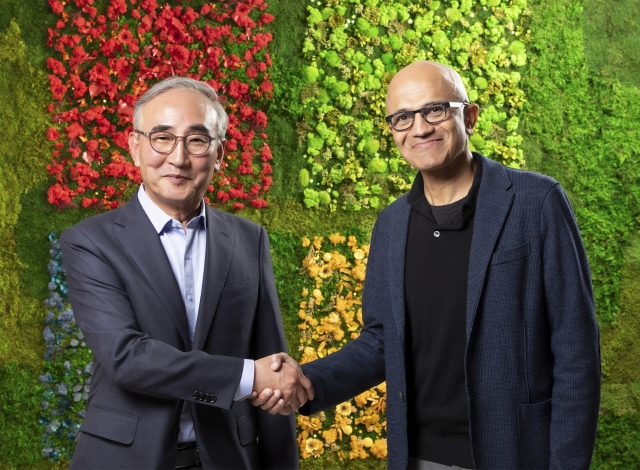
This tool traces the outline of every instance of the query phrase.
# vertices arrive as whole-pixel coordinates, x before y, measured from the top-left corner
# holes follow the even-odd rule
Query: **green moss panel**
[[[6,30],[0,33],[0,124],[3,133],[0,142],[0,254],[0,385],[1,414],[0,435],[4,436],[0,445],[0,467],[33,466],[39,459],[39,427],[37,423],[39,396],[37,374],[42,364],[42,332],[41,323],[44,307],[40,300],[24,295],[21,274],[25,267],[17,255],[15,233],[21,208],[20,197],[26,190],[45,178],[47,157],[51,149],[45,138],[48,116],[43,112],[49,96],[45,75],[33,67],[27,58],[26,47],[21,38],[20,27],[12,21]]]

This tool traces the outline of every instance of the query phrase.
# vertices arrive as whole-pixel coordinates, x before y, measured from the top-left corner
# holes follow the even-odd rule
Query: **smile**
[[[189,179],[191,179],[187,177],[182,175],[166,175],[163,177],[167,178],[172,181],[177,182],[181,182]]]
[[[434,146],[443,142],[443,140],[441,139],[432,139],[425,141],[421,141],[413,145],[412,148],[428,148]]]

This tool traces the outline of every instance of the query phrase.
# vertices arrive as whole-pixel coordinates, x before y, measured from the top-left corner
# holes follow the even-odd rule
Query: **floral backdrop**
[[[46,136],[55,145],[48,168],[51,179],[47,200],[61,210],[72,207],[111,210],[126,202],[141,182],[139,170],[127,158],[134,102],[157,81],[172,75],[188,76],[210,83],[229,115],[225,163],[211,182],[204,200],[209,204],[229,210],[266,207],[273,169],[283,155],[273,157],[266,132],[268,105],[274,94],[270,75],[273,64],[268,47],[273,38],[265,26],[274,21],[264,0],[205,1],[198,9],[178,2],[151,0],[47,0],[58,21],[47,30],[51,54],[46,63],[52,100],[48,108],[52,122]],[[380,210],[409,188],[415,172],[400,158],[384,120],[386,87],[397,70],[417,59],[436,60],[460,70],[471,100],[483,106],[471,147],[517,168],[525,164],[518,127],[525,96],[520,86],[520,68],[527,64],[527,0],[478,0],[413,2],[385,0],[314,0],[306,5],[308,30],[299,51],[306,60],[299,92],[300,100],[283,103],[289,113],[298,117],[296,128],[304,160],[298,175],[301,202],[309,209],[326,205],[330,211]],[[369,249],[367,241],[335,233],[325,237],[311,234],[301,242],[309,251],[300,261],[303,288],[298,312],[299,350],[301,363],[329,355],[357,336],[362,326],[361,298]],[[46,345],[42,408],[43,454],[54,460],[71,457],[91,383],[91,353],[75,323],[66,295],[66,283],[56,234],[51,234],[50,291],[44,334]],[[339,461],[387,457],[384,383],[322,414],[297,418],[300,454],[303,459],[335,456]]]
[[[46,136],[56,144],[48,171],[55,179],[48,192],[48,201],[60,207],[81,205],[86,208],[93,205],[105,210],[115,208],[127,200],[141,182],[139,171],[127,158],[129,134],[132,130],[133,102],[157,81],[172,75],[187,76],[208,82],[219,93],[229,115],[224,166],[210,184],[205,198],[210,205],[242,209],[247,203],[258,209],[267,205],[264,197],[272,183],[271,153],[266,134],[267,116],[260,108],[271,98],[273,85],[269,79],[270,55],[266,49],[273,36],[262,28],[274,20],[274,16],[264,11],[268,6],[263,0],[251,0],[222,3],[206,3],[197,11],[190,7],[172,6],[172,2],[110,0],[106,8],[98,10],[93,0],[49,1],[52,11],[61,18],[48,31],[52,55],[47,61],[52,102],[48,109],[54,123]]]
[[[302,247],[308,247],[308,253],[302,261],[304,282],[298,314],[299,318],[301,364],[332,354],[349,341],[357,338],[363,325],[361,300],[369,249],[369,244],[360,244],[355,236],[343,236],[338,232],[325,237],[303,238]],[[364,459],[371,455],[377,458],[387,457],[385,408],[386,402],[386,384],[382,384],[361,394],[329,411],[310,417],[299,415],[297,419],[299,431],[298,440],[302,458],[317,457],[326,452],[336,453],[339,460],[350,459]]]
[[[639,294],[640,250],[632,238],[639,228],[637,123],[640,118],[638,88],[615,77],[620,69],[632,70],[640,47],[619,47],[621,61],[605,71],[593,68],[584,51],[616,39],[615,14],[635,2],[578,1],[504,0],[240,0],[52,0],[33,2],[5,0],[0,15],[0,117],[5,138],[0,144],[0,191],[9,196],[0,200],[0,300],[0,395],[3,409],[0,431],[13,438],[0,445],[0,467],[65,468],[72,453],[91,385],[92,353],[74,322],[56,233],[85,217],[119,207],[133,194],[141,178],[126,151],[134,101],[158,80],[178,73],[210,82],[230,116],[224,169],[212,179],[206,195],[209,204],[264,224],[269,233],[289,352],[303,363],[332,353],[359,335],[369,234],[377,213],[410,187],[414,174],[398,154],[384,122],[386,88],[394,73],[415,59],[434,59],[460,70],[471,100],[481,104],[480,119],[471,142],[473,148],[510,166],[545,172],[559,180],[572,200],[590,258],[598,315],[602,328],[603,396],[594,468],[636,468],[640,457],[640,377],[637,373],[640,323]],[[386,391],[384,383],[324,413],[297,419],[301,468],[386,468]],[[626,17],[624,29],[637,43],[636,10]],[[600,27],[587,30],[594,17]]]
[[[398,70],[416,60],[433,60],[450,66],[461,72],[470,100],[482,106],[475,133],[471,138],[471,148],[513,167],[522,167],[525,161],[518,132],[520,113],[525,100],[519,71],[527,62],[525,44],[530,33],[525,26],[528,15],[527,0],[480,0],[408,2],[388,0],[370,1],[327,0],[309,2],[307,20],[309,27],[301,51],[310,63],[304,71],[306,82],[301,93],[302,107],[298,133],[306,149],[306,167],[299,172],[299,182],[304,188],[304,203],[309,208],[325,205],[331,209],[358,211],[363,208],[383,208],[410,188],[415,171],[399,156],[384,118],[387,84]]]

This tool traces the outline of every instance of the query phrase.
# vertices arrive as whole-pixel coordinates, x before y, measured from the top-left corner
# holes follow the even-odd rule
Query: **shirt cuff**
[[[234,401],[239,401],[243,400],[247,398],[252,394],[253,388],[255,369],[255,365],[253,360],[248,359],[244,359],[244,364],[241,379],[235,394]]]

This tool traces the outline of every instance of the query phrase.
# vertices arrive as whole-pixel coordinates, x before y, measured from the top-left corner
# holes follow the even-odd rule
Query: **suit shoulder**
[[[406,210],[408,205],[407,199],[408,193],[404,193],[395,200],[381,211],[378,217],[389,217]]]
[[[525,210],[535,212],[542,210],[545,204],[565,203],[563,201],[568,200],[566,195],[559,182],[549,176],[531,171],[506,168],[507,173],[512,184],[510,190],[516,194],[515,204],[526,209]]]
[[[61,237],[62,239],[69,237],[73,232],[90,233],[95,231],[104,232],[106,227],[112,225],[118,218],[122,208],[118,208],[107,212],[89,217],[80,221],[63,231]]]
[[[257,223],[245,218],[210,207],[208,207],[209,211],[207,215],[212,217],[232,227],[238,228],[243,231],[254,232],[258,232],[265,230],[264,227]]]
[[[376,224],[379,228],[394,226],[396,224],[402,224],[406,218],[410,215],[411,206],[407,200],[408,192],[400,196],[393,202],[380,212],[377,219]]]
[[[551,188],[559,184],[555,179],[550,176],[539,173],[529,170],[516,169],[508,167],[504,168],[515,189],[526,190],[538,193],[546,194]]]

